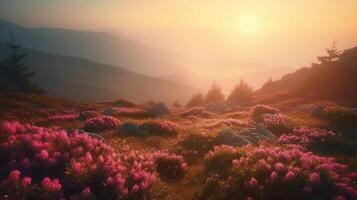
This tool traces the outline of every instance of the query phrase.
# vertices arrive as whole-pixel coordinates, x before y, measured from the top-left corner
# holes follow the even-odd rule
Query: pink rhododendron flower
[[[278,174],[274,171],[273,171],[270,176],[271,180],[273,181],[277,181],[279,177],[278,178]]]
[[[32,180],[31,177],[24,177],[22,180],[22,184],[25,188],[26,187],[31,184]]]
[[[12,181],[10,182],[15,182],[19,180],[20,178],[21,172],[18,170],[14,170],[12,171],[11,171],[8,177],[8,180]]]
[[[286,181],[290,181],[294,179],[295,177],[295,173],[291,171],[290,171],[286,173],[283,180]]]
[[[134,193],[138,192],[140,188],[136,183],[132,188],[131,192]]]
[[[48,192],[57,192],[61,190],[62,186],[59,182],[59,181],[60,180],[56,179],[51,180],[49,177],[45,177],[42,181],[41,183],[44,189]]]
[[[317,185],[315,184],[320,184],[321,180],[320,179],[320,175],[318,173],[314,172],[310,174],[310,179],[311,183]]]
[[[280,162],[276,163],[274,166],[275,170],[279,173],[281,173],[285,170],[285,166]]]

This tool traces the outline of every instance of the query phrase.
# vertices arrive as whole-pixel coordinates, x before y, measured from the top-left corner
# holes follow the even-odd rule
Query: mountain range
[[[117,32],[113,34],[113,30],[103,29],[91,31],[81,31],[68,29],[52,28],[31,28],[25,27],[0,19],[0,42],[4,43],[8,41],[11,33],[15,38],[16,42],[22,44],[25,48],[37,50],[53,54],[85,58],[94,61],[111,65],[120,66],[129,70],[148,75],[157,76],[172,72],[180,68],[171,61],[172,53],[158,48],[142,44],[137,41],[129,39]]]
[[[158,100],[171,103],[177,100],[181,102],[186,102],[189,98],[195,92],[194,88],[168,80],[161,79],[136,73],[120,67],[97,63],[86,59],[74,57],[49,54],[44,52],[24,48],[20,50],[27,55],[25,61],[30,67],[30,69],[36,72],[34,80],[45,90],[48,95],[88,102],[113,100],[119,98],[123,98],[134,101],[139,102],[150,100]],[[9,50],[5,44],[0,44],[0,60],[9,54]]]

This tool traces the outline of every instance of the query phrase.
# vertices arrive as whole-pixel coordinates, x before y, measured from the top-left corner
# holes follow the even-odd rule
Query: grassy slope
[[[13,114],[15,120],[36,123],[36,118],[42,116],[35,111],[39,108],[53,109],[60,114],[65,110],[70,110],[79,112],[83,110],[95,109],[101,111],[105,108],[111,106],[110,102],[94,104],[86,104],[44,96],[17,94],[19,93],[2,93],[0,96],[0,105],[1,121],[5,118],[4,113],[10,113],[16,110]],[[115,148],[128,144],[134,149],[144,152],[153,152],[159,150],[166,150],[180,153],[180,146],[179,141],[184,137],[190,134],[207,133],[214,135],[223,127],[209,128],[203,128],[198,125],[206,120],[202,119],[184,119],[177,116],[178,110],[165,118],[177,123],[182,127],[177,137],[162,137],[156,136],[144,137],[118,136],[118,133],[114,130],[101,133],[111,146]],[[199,158],[194,162],[189,163],[189,168],[184,178],[177,182],[165,183],[166,191],[170,194],[172,199],[194,199],[202,185],[205,177],[203,158]],[[292,107],[283,107],[283,113],[288,115],[294,125],[301,125],[310,127],[329,128],[329,122],[312,116],[306,113]],[[72,120],[70,121],[59,121],[47,124],[40,124],[46,126],[57,126],[64,129],[81,128],[84,126],[84,122],[79,120]],[[120,117],[121,122],[141,122],[148,119],[137,119]],[[347,162],[351,163],[351,159],[343,160],[346,158],[341,158],[340,162]],[[225,118],[225,114],[217,116],[216,120]],[[246,117],[240,119],[243,121],[250,119]],[[352,168],[355,164],[352,158]],[[28,112],[28,115],[20,114]],[[318,104],[323,102],[314,102]]]

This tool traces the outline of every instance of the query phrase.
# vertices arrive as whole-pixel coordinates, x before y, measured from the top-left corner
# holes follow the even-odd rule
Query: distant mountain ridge
[[[93,102],[113,100],[119,98],[123,98],[134,101],[139,102],[150,100],[157,100],[171,103],[177,100],[182,102],[186,102],[190,98],[192,94],[196,92],[194,88],[175,82],[139,74],[120,67],[98,63],[81,58],[65,56],[54,55],[35,50],[25,49],[21,51],[27,54],[26,63],[30,65],[31,69],[36,72],[35,81],[50,95],[70,99],[89,102]],[[9,50],[4,44],[0,43],[0,59],[7,55]]]
[[[110,33],[101,31],[81,31],[68,29],[52,28],[28,28],[0,19],[0,42],[4,43],[9,40],[10,32],[14,35],[17,42],[22,44],[26,48],[37,50],[59,55],[79,57],[88,59],[96,62],[109,64],[123,67],[129,70],[152,76],[157,76],[171,72],[178,68],[177,65],[169,61],[170,53],[153,47],[144,45],[136,41],[125,38],[121,38],[117,35],[115,36]],[[161,72],[163,68],[166,72]]]

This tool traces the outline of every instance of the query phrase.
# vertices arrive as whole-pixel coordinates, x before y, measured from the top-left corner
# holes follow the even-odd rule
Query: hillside
[[[336,61],[329,63],[315,63],[310,67],[304,67],[297,70],[295,72],[284,75],[281,79],[271,82],[255,92],[257,99],[265,99],[274,96],[279,96],[283,98],[289,98],[293,97],[300,98],[328,99],[333,100],[348,100],[357,101],[357,94],[355,91],[355,87],[357,83],[355,76],[357,72],[357,47],[355,47],[343,51],[343,52]]]
[[[155,100],[161,100],[170,103],[176,100],[186,102],[191,95],[195,92],[195,89],[185,85],[166,80],[156,78],[139,74],[120,67],[93,62],[85,59],[73,57],[53,55],[34,50],[22,49],[23,52],[27,54],[26,61],[31,67],[32,70],[36,71],[35,80],[40,86],[44,88],[48,95],[83,101],[105,101],[120,98],[125,98],[131,100],[140,102],[152,99]],[[8,49],[4,44],[0,44],[0,59],[8,54]]]
[[[121,100],[131,106],[113,102],[84,104],[51,97],[18,93],[0,93],[0,182],[0,199],[77,199],[117,199],[130,200],[145,199],[150,200],[195,199],[229,200],[233,199],[246,200],[251,196],[269,200],[284,199],[335,199],[339,196],[346,200],[355,200],[357,196],[357,138],[355,133],[357,114],[354,107],[344,107],[331,102],[327,105],[316,102],[280,107],[261,105],[248,108],[227,109],[222,112],[211,113],[203,108],[199,109],[169,108],[166,113],[157,118],[147,114],[152,108]],[[317,116],[314,110],[322,106],[326,108]],[[117,112],[107,112],[108,108]]]
[[[132,40],[118,36],[114,36],[110,33],[94,31],[80,31],[67,29],[51,28],[29,28],[20,26],[0,19],[0,42],[7,42],[11,32],[15,36],[15,40],[27,48],[46,52],[59,55],[80,57],[92,60],[97,62],[109,64],[117,66],[121,66],[132,71],[139,72],[143,74],[157,76],[163,74],[162,69],[165,68],[165,73],[166,73],[178,68],[175,64],[170,62],[170,53],[164,51],[156,48],[147,46]]]

